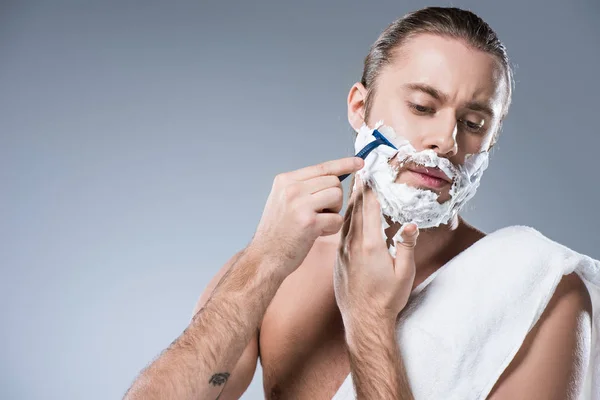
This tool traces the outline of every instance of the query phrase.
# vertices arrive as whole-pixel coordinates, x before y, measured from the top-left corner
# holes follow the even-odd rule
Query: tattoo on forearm
[[[224,385],[227,381],[230,375],[230,373],[226,372],[222,373],[217,373],[212,376],[209,381],[209,383],[213,386],[220,386]],[[217,400],[219,400],[222,394],[224,388],[221,388],[221,389],[216,399]]]
[[[222,373],[219,373],[215,374],[210,378],[209,383],[210,384],[214,386],[220,386],[226,383],[230,375],[230,373],[226,372]]]

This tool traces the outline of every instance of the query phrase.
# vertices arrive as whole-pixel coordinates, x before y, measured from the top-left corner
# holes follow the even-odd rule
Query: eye
[[[413,103],[408,103],[408,106],[412,109],[418,114],[433,114],[435,113],[435,109],[425,106]]]
[[[484,124],[483,120],[481,123],[476,123],[468,120],[462,119],[464,120],[459,120],[459,122],[463,123],[466,127],[469,130],[473,132],[480,132],[482,129],[484,125]]]

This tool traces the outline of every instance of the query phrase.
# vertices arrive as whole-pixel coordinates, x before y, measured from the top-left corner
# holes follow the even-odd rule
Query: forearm
[[[413,398],[397,341],[394,322],[384,323],[364,317],[360,322],[347,327],[346,336],[353,380],[358,399],[407,400],[413,400]]]
[[[126,395],[126,400],[149,399],[217,399],[230,374],[251,338],[255,333],[269,304],[283,280],[276,265],[264,265],[265,261],[252,250],[246,250],[221,280],[205,305],[194,317],[187,329],[149,366],[144,370]]]

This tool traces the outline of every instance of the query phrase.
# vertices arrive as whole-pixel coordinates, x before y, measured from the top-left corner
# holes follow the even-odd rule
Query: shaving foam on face
[[[399,135],[390,127],[379,121],[372,130],[365,124],[359,129],[355,143],[356,153],[366,145],[376,139],[372,134],[376,128],[399,150],[381,144],[366,157],[364,167],[356,174],[376,192],[382,211],[382,231],[389,227],[383,216],[389,217],[394,222],[402,224],[401,228],[393,238],[393,242],[402,241],[401,234],[406,223],[414,223],[421,229],[433,227],[448,223],[475,193],[480,181],[483,171],[488,167],[488,151],[467,155],[463,165],[455,166],[447,159],[439,156],[431,148],[418,153],[408,140]],[[400,169],[407,161],[425,167],[437,167],[447,175],[453,182],[449,193],[450,199],[442,203],[438,201],[439,195],[433,191],[416,188],[403,183],[395,182]],[[391,165],[390,160],[395,157],[399,164],[395,166]],[[390,253],[395,257],[395,247],[391,246]]]

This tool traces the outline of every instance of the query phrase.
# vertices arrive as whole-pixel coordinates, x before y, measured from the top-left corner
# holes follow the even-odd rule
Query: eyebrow
[[[444,102],[450,97],[448,95],[433,87],[427,84],[419,83],[409,83],[404,85],[404,88],[413,91],[419,91],[427,94],[439,101]]]
[[[467,103],[466,108],[471,109],[469,110],[481,112],[487,114],[490,118],[494,118],[495,114],[492,108],[488,105],[484,103],[476,101],[472,101],[472,102]]]
[[[410,91],[417,91],[422,92],[429,95],[435,99],[441,102],[445,102],[450,98],[447,94],[434,87],[427,84],[419,83],[409,83],[402,86],[406,89]],[[465,107],[470,110],[487,114],[487,115],[492,118],[496,115],[493,110],[489,105],[479,101],[472,101],[467,103]]]

